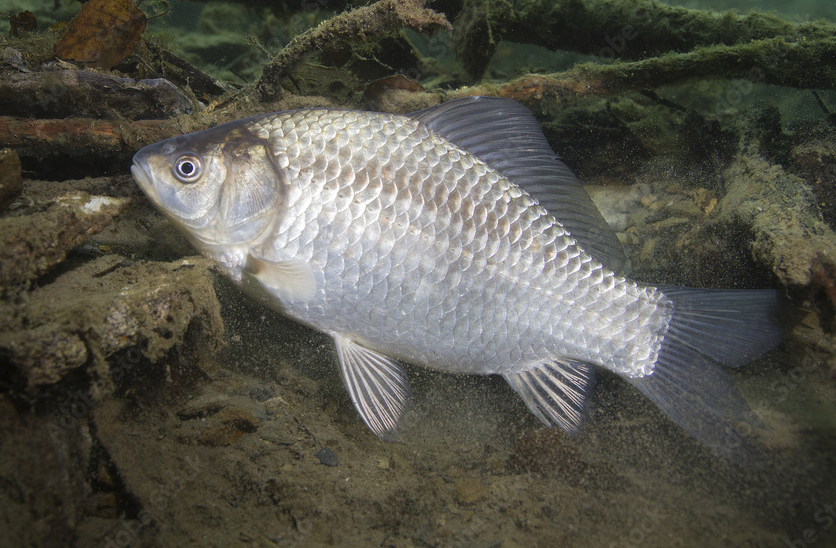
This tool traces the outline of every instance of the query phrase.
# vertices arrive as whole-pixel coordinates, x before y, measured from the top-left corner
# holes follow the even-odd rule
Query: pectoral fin
[[[281,299],[307,301],[313,297],[317,288],[314,272],[309,264],[299,261],[288,261],[274,262],[249,254],[244,267],[244,273],[252,277],[272,293]]]
[[[378,352],[365,348],[342,336],[338,335],[334,337],[338,354],[341,374],[352,401],[355,407],[368,427],[379,437],[386,439],[393,436],[411,393],[411,388],[402,366],[396,361]]]

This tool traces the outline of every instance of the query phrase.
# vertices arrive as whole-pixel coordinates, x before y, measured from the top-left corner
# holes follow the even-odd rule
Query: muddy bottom
[[[333,348],[326,339],[255,305],[243,304],[231,288],[221,292],[227,324],[228,348],[201,365],[209,375],[187,386],[133,387],[130,394],[89,403],[65,430],[54,414],[44,422],[41,439],[15,437],[15,424],[4,427],[3,513],[9,546],[37,545],[44,530],[17,527],[16,523],[32,522],[34,511],[47,523],[72,499],[84,501],[79,521],[63,538],[78,546],[679,546],[806,546],[814,534],[819,547],[836,545],[827,508],[836,504],[832,431],[829,426],[808,423],[814,409],[833,409],[832,393],[814,388],[825,372],[808,359],[802,377],[776,362],[798,358],[778,351],[737,376],[748,397],[781,394],[752,405],[771,429],[766,432],[767,458],[748,463],[718,458],[693,440],[617,377],[601,374],[586,430],[575,438],[541,427],[502,379],[450,376],[410,368],[415,394],[399,441],[384,443],[367,431],[340,385]],[[95,469],[79,471],[89,485],[70,496],[73,473],[56,474],[42,466],[73,467],[77,457],[65,433],[72,430],[87,438]],[[10,459],[20,475],[8,476]]]
[[[102,384],[95,371],[71,370],[58,383],[41,387],[36,397],[12,382],[0,396],[0,546],[836,547],[836,393],[827,356],[795,330],[778,350],[732,374],[763,426],[755,432],[758,455],[718,457],[680,429],[626,382],[600,370],[585,429],[576,437],[543,427],[501,378],[457,376],[412,367],[407,369],[414,392],[399,438],[394,443],[378,440],[361,422],[340,380],[332,341],[246,299],[219,275],[203,270],[215,282],[225,345],[215,352],[212,337],[176,318],[213,317],[198,302],[211,294],[192,291],[193,311],[175,317],[183,338],[159,359],[148,359],[148,347],[131,346],[129,339],[112,343],[117,349],[102,362],[114,385],[91,396],[90,382]],[[174,260],[173,273],[201,267],[198,260],[177,258],[189,249],[139,203],[128,217],[88,245],[126,254],[119,267],[148,272],[151,259]],[[73,275],[73,262],[96,265],[85,257],[71,256],[65,271]],[[0,379],[15,379],[1,360]],[[98,340],[88,331],[77,333],[84,341]],[[169,337],[154,324],[161,341]]]

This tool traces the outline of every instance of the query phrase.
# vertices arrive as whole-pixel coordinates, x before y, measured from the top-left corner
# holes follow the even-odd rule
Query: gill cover
[[[285,179],[281,170],[277,165],[268,141],[255,137],[244,130],[234,130],[229,133],[222,149],[227,180],[221,195],[218,224],[227,230],[232,230],[259,233],[273,216],[264,213],[275,211],[282,199]]]

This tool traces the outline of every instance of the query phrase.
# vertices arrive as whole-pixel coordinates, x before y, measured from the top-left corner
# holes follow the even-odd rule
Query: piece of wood
[[[138,80],[116,76],[109,73],[87,69],[77,70],[48,70],[37,72],[18,72],[9,74],[0,79],[0,115],[27,116],[38,118],[88,117],[131,120],[144,119],[162,119],[192,112],[197,106],[171,82],[162,78]]]
[[[823,21],[793,23],[772,14],[753,12],[743,14],[731,11],[721,13],[711,10],[698,10],[666,5],[654,0],[576,0],[569,2],[556,2],[552,0],[504,0],[500,2],[483,0],[470,0],[465,2],[462,10],[454,22],[453,47],[470,77],[475,80],[481,77],[501,40],[538,45],[553,50],[562,50],[598,56],[607,59],[636,60],[651,58],[671,52],[686,53],[701,47],[743,45],[753,41],[782,37],[785,41],[802,43],[806,40],[832,40],[836,32],[836,25]]]
[[[71,157],[86,155],[106,156],[134,151],[146,145],[183,132],[177,119],[171,120],[144,120],[132,122],[122,122],[84,118],[50,119],[42,120],[16,117],[0,116],[0,147],[12,147],[22,156],[41,158],[51,154],[65,155]]]
[[[322,50],[326,45],[353,40],[370,40],[387,35],[402,28],[410,28],[418,32],[428,32],[439,29],[452,30],[451,25],[443,15],[424,7],[424,0],[381,0],[373,4],[340,14],[298,35],[269,62],[263,70],[262,76],[256,86],[257,91],[264,100],[278,94],[281,89],[281,82],[306,56],[314,51]]]

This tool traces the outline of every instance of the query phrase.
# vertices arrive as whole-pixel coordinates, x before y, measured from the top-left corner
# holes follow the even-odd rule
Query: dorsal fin
[[[409,114],[426,125],[429,129],[478,157],[528,192],[571,233],[584,250],[611,270],[618,272],[625,260],[622,247],[614,232],[606,222],[577,178],[552,150],[532,113],[520,103],[510,99],[477,96],[458,99]]]

